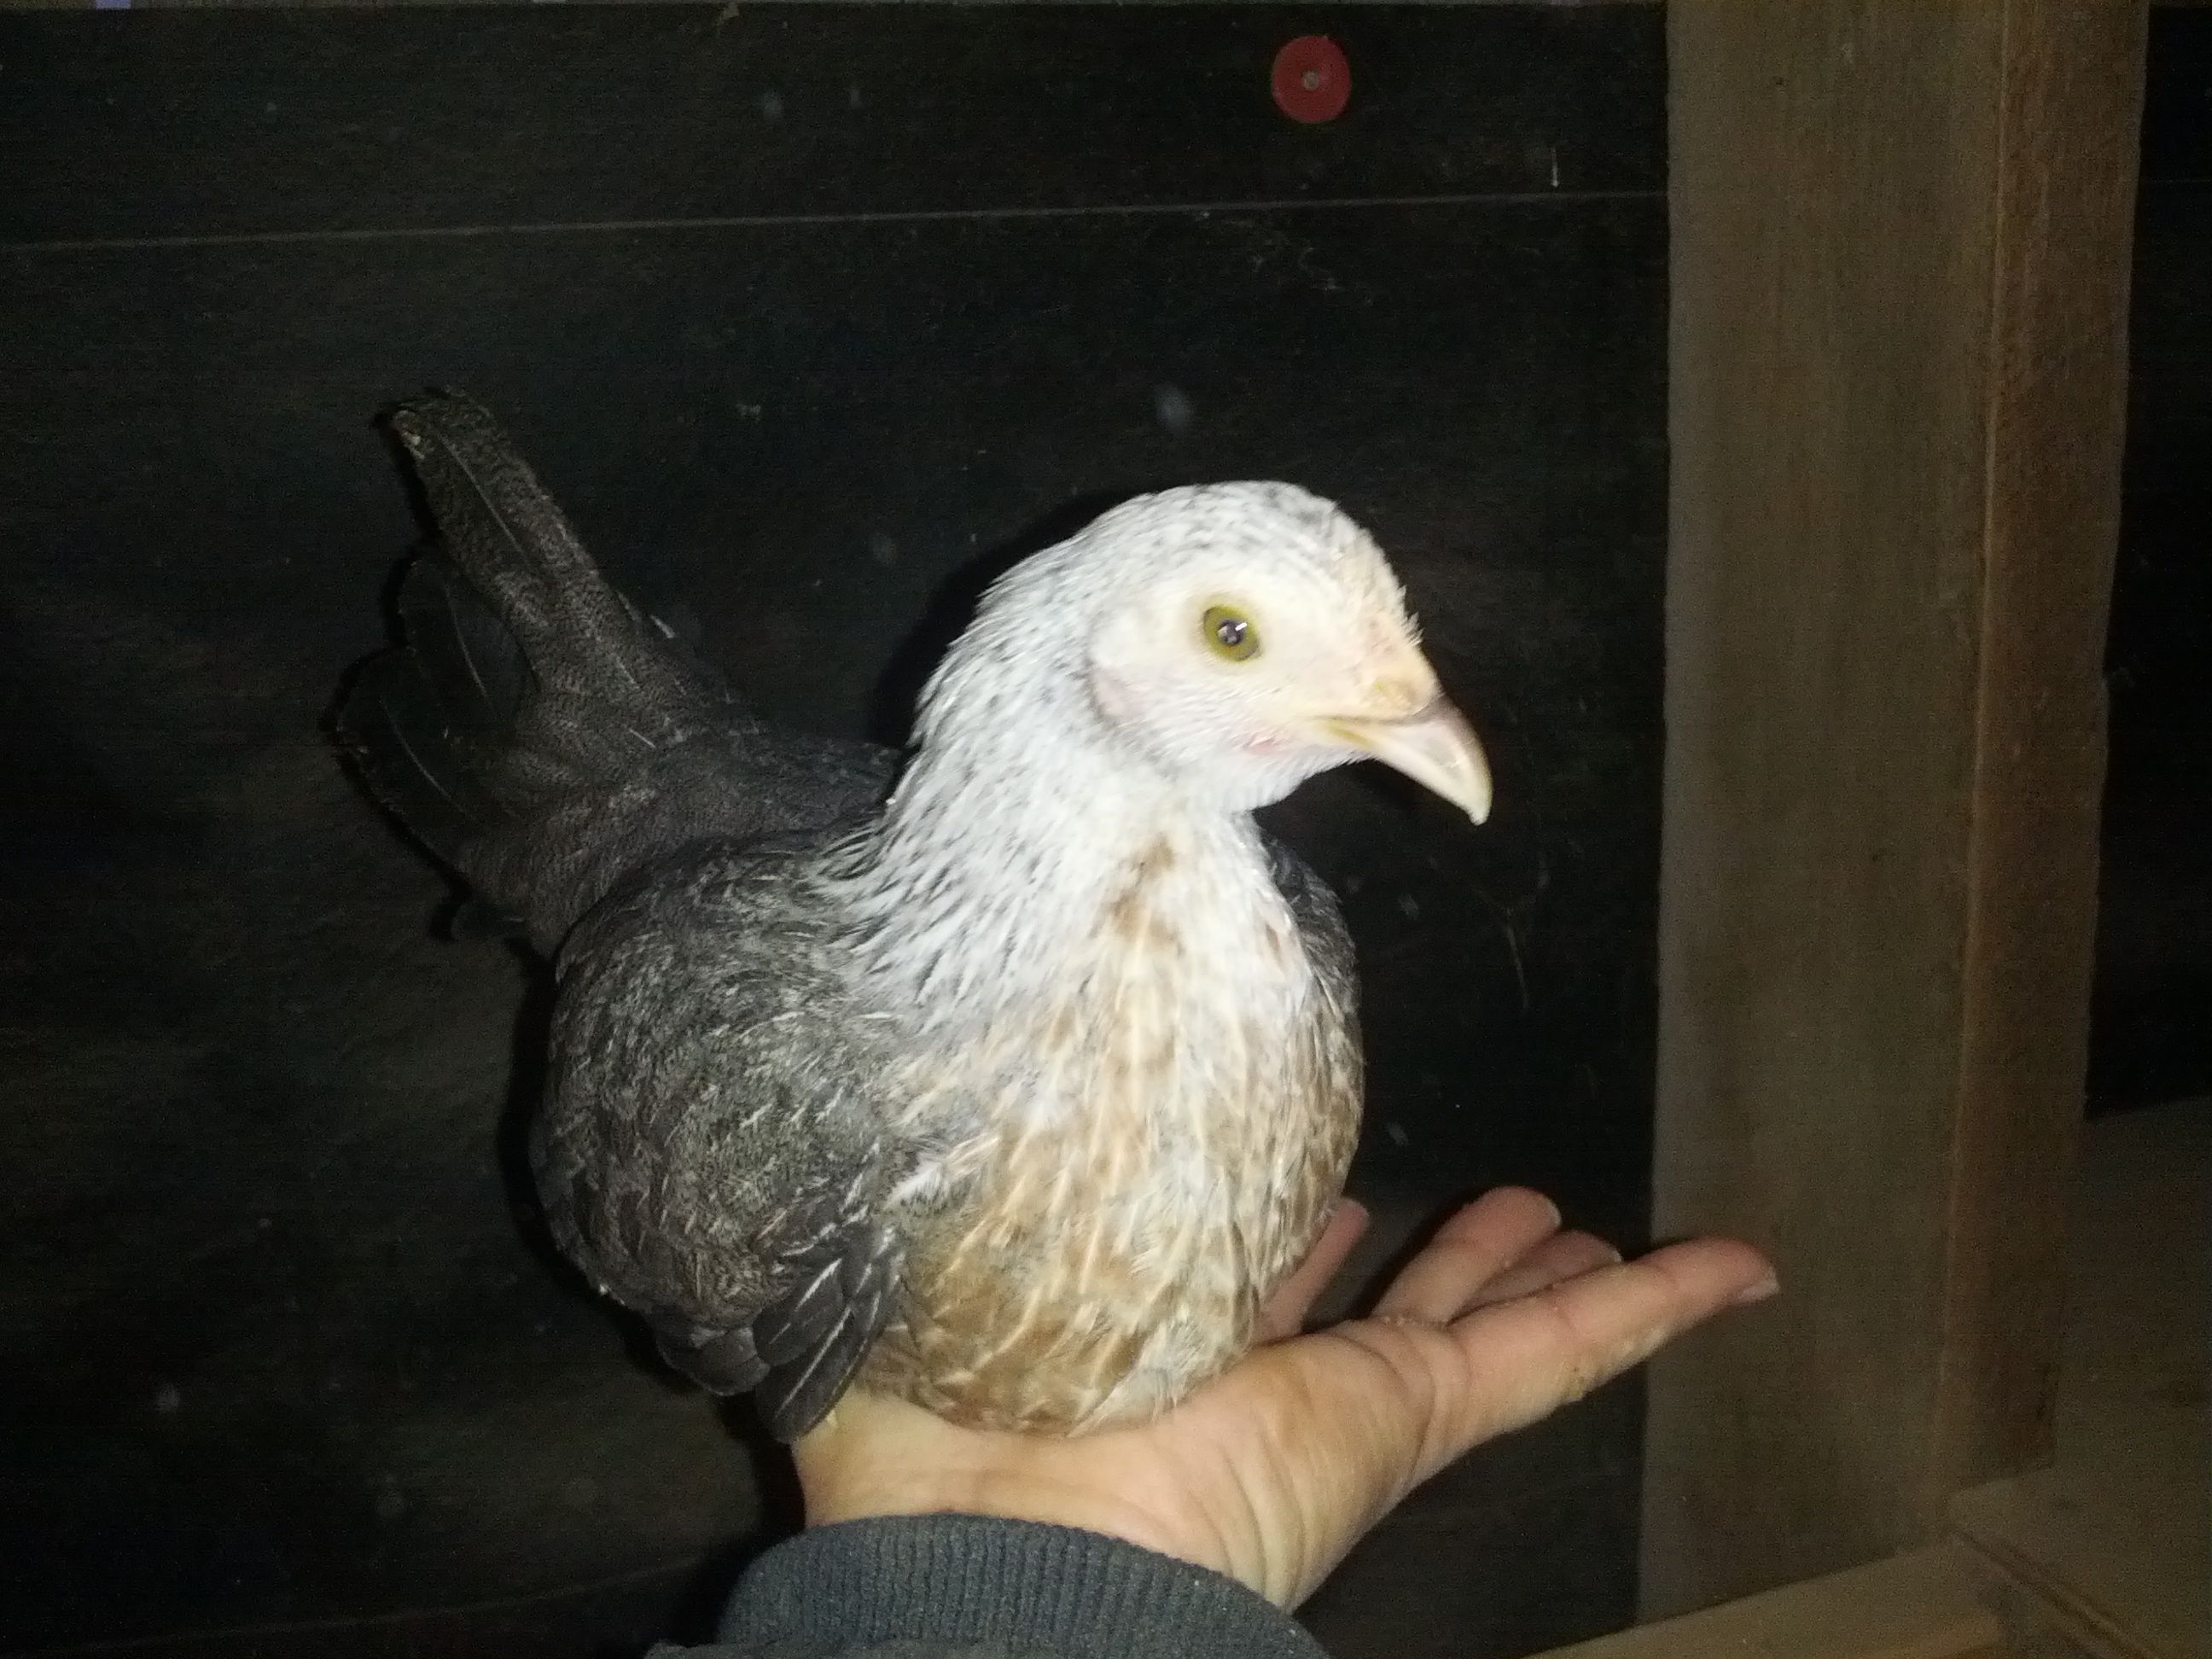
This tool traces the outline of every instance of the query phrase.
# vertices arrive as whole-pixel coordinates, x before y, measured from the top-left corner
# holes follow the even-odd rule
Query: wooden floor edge
[[[2000,1659],[2007,1651],[2003,1630],[1978,1591],[1979,1577],[1960,1546],[1947,1542],[1537,1656],[1540,1659],[1704,1659],[1717,1655],[1777,1659]]]
[[[2073,1581],[1994,1529],[1978,1527],[1971,1509],[1960,1515],[1954,1503],[1954,1526],[1964,1547],[1970,1549],[2032,1600],[2039,1617],[2079,1649],[2100,1659],[2167,1659],[2156,1650],[2136,1638],[2124,1620],[2102,1605],[2090,1589]]]

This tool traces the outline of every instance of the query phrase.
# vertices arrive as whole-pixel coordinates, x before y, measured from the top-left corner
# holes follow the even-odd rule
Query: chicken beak
[[[1477,825],[1487,820],[1492,805],[1492,778],[1486,751],[1465,716],[1440,694],[1413,714],[1400,719],[1337,718],[1328,723],[1336,737],[1395,769],[1467,812]]]

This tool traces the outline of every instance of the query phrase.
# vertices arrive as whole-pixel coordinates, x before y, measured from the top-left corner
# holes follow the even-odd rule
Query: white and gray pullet
[[[754,1390],[774,1431],[796,1437],[854,1384],[900,1395],[958,1423],[1064,1433],[1152,1416],[1235,1361],[1250,1345],[1261,1304],[1309,1249],[1340,1188],[1357,1134],[1362,1085],[1351,945],[1326,886],[1249,816],[1328,767],[1379,757],[1482,819],[1490,792],[1483,753],[1420,651],[1398,584],[1372,540],[1333,505],[1285,483],[1229,483],[1136,499],[1000,578],[927,687],[908,757],[778,731],[746,711],[717,675],[611,587],[491,417],[464,398],[413,403],[394,416],[441,532],[402,584],[404,646],[367,665],[343,709],[342,727],[377,794],[497,913],[555,959],[558,977],[549,1091],[532,1141],[538,1185],[556,1239],[598,1286],[649,1322],[669,1361],[716,1391]]]

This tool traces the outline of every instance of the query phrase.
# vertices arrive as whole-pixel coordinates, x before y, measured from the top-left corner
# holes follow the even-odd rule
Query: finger
[[[1560,1215],[1549,1200],[1524,1188],[1495,1188],[1455,1213],[1400,1273],[1376,1305],[1376,1315],[1386,1318],[1444,1322],[1455,1317],[1485,1285],[1558,1230]]]
[[[1545,1240],[1485,1285],[1471,1297],[1461,1312],[1540,1291],[1559,1282],[1620,1261],[1620,1253],[1604,1241],[1585,1231],[1562,1231]]]
[[[1279,1340],[1298,1333],[1313,1304],[1337,1273],[1367,1229],[1370,1212],[1354,1199],[1340,1199],[1324,1229],[1305,1260],[1275,1291],[1261,1313],[1258,1340],[1264,1342]]]
[[[1756,1250],[1733,1240],[1705,1239],[1668,1246],[1639,1260],[1595,1269],[1535,1294],[1477,1309],[1450,1327],[1464,1374],[1447,1378],[1437,1401],[1438,1438],[1429,1449],[1431,1472],[1478,1442],[1534,1422],[1645,1359],[1671,1340],[1729,1307],[1773,1294],[1773,1269]]]

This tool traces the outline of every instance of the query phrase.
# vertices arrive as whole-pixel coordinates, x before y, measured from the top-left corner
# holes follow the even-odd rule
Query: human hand
[[[1154,1423],[1061,1439],[957,1428],[905,1401],[854,1391],[794,1449],[811,1526],[884,1515],[972,1513],[1037,1521],[1103,1533],[1231,1575],[1287,1609],[1308,1596],[1365,1533],[1414,1487],[1482,1442],[1535,1422],[1643,1360],[1670,1340],[1726,1308],[1773,1294],[1773,1271],[1748,1245],[1713,1238],[1670,1245],[1631,1263],[1590,1234],[1562,1230],[1557,1208],[1534,1191],[1502,1188],[1459,1211],[1397,1276],[1370,1316],[1300,1336],[1304,1316],[1365,1228],[1364,1211],[1343,1203],[1310,1256],[1266,1310],[1261,1346]]]

